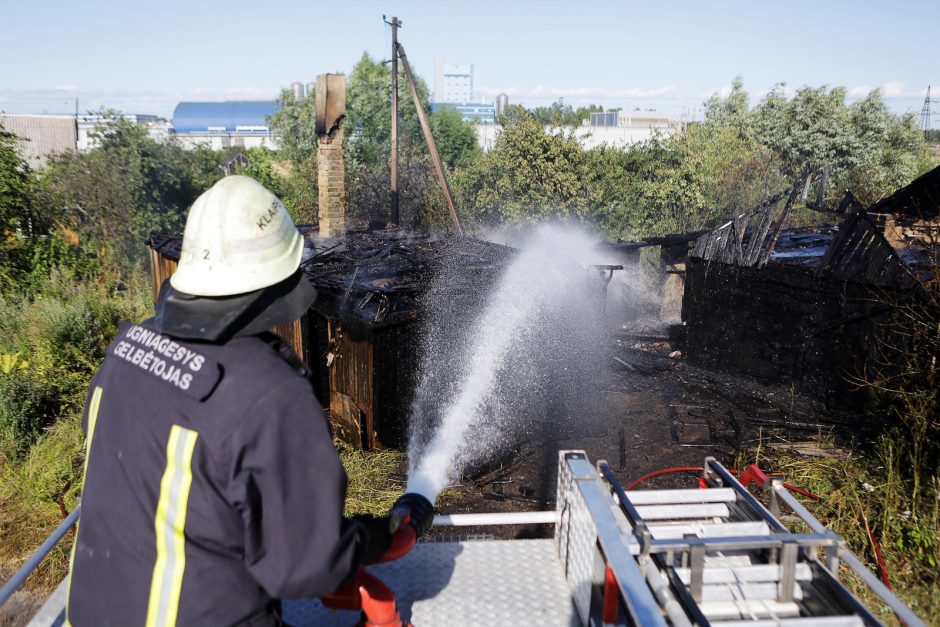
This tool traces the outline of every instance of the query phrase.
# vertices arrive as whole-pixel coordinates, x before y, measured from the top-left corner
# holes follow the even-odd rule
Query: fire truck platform
[[[416,627],[436,625],[466,626],[501,625],[539,625],[545,627],[569,627],[581,624],[565,576],[558,558],[555,539],[528,539],[524,540],[474,540],[458,542],[420,543],[409,553],[399,560],[369,567],[369,571],[377,576],[393,590],[403,622],[411,621]],[[284,601],[283,618],[291,627],[326,626],[348,627],[358,624],[359,612],[329,610],[318,600]]]

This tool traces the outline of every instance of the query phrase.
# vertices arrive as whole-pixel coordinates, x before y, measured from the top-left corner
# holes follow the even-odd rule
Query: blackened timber
[[[797,196],[797,189],[794,187],[791,191],[783,210],[778,220],[774,223],[769,235],[765,235],[760,244],[763,247],[761,253],[755,263],[760,266],[766,265],[770,255],[773,250]]]
[[[913,288],[917,282],[915,277],[899,257],[897,253],[865,211],[859,210],[849,216],[840,226],[817,270],[817,276],[829,275],[841,280],[869,283],[875,285]]]
[[[877,202],[867,210],[871,213],[896,213],[920,219],[935,220],[940,214],[940,165],[919,177],[909,184],[899,189],[887,197]]]
[[[844,214],[850,210],[855,211],[862,210],[865,208],[850,191],[846,191],[837,208],[836,213],[840,214]]]

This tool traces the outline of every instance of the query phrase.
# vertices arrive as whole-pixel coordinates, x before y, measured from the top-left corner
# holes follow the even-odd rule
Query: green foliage
[[[866,525],[880,544],[893,591],[928,624],[936,624],[940,617],[940,599],[935,592],[940,579],[937,568],[940,557],[940,483],[935,478],[924,495],[914,495],[904,456],[898,449],[907,440],[884,436],[869,446],[860,446],[844,458],[811,457],[794,454],[780,448],[758,448],[739,456],[738,467],[754,462],[766,471],[784,477],[786,481],[821,497],[819,501],[801,500],[814,516],[844,539],[850,549],[874,570],[878,569],[874,550]],[[884,620],[892,615],[864,583],[851,576],[843,578],[854,592]]]
[[[46,213],[65,225],[72,225],[95,246],[101,246],[112,252],[114,261],[143,259],[146,236],[153,230],[178,230],[182,228],[186,210],[204,189],[222,176],[217,155],[204,149],[188,151],[175,142],[159,143],[147,136],[145,129],[122,118],[105,119],[95,133],[99,146],[85,154],[66,153],[51,160],[47,169],[40,174],[37,198]]]
[[[749,97],[743,86],[743,81],[739,75],[732,82],[731,90],[727,96],[723,98],[716,93],[709,97],[705,104],[705,116],[706,122],[714,125],[729,127],[743,136],[748,133],[751,122],[751,117],[749,109]]]
[[[346,88],[347,104],[345,134],[347,158],[356,164],[371,169],[387,166],[391,134],[391,77],[388,65],[381,61],[374,61],[366,52],[349,75]],[[421,137],[421,131],[416,108],[401,64],[399,64],[399,132],[402,137]],[[429,113],[428,89],[423,80],[416,76],[416,85],[422,108]]]
[[[285,178],[275,170],[279,155],[270,149],[263,147],[257,147],[239,151],[247,157],[248,163],[238,169],[238,174],[252,177],[277,196],[281,198],[284,194]]]
[[[346,190],[348,211],[355,217],[365,221],[378,218],[387,221],[390,217],[391,77],[387,64],[373,60],[365,53],[353,69],[347,81],[347,113],[345,131]],[[436,187],[435,176],[408,84],[400,64],[399,89],[399,178],[401,223],[408,226],[425,226],[437,223],[444,206],[443,197]],[[427,85],[416,75],[416,86],[423,111],[429,112]],[[457,158],[465,152],[459,143],[453,148],[439,142],[438,149]],[[453,135],[460,141],[460,132]]]
[[[317,222],[317,144],[315,128],[315,94],[308,94],[304,99],[296,99],[290,90],[283,90],[281,97],[281,107],[269,120],[272,130],[278,137],[278,153],[265,150],[266,155],[255,154],[262,149],[253,149],[245,153],[250,158],[250,164],[242,173],[256,177],[279,196],[297,224],[309,224]]]
[[[735,79],[727,96],[712,96],[705,104],[705,122],[690,124],[682,134],[663,136],[620,150],[606,148],[584,151],[559,130],[544,130],[556,123],[572,123],[570,108],[558,103],[531,113],[518,105],[509,107],[500,120],[506,128],[490,154],[476,157],[464,171],[456,173],[454,185],[460,196],[458,205],[468,216],[468,222],[489,225],[564,216],[590,221],[611,237],[631,237],[697,230],[710,227],[788,187],[806,173],[834,165],[833,190],[849,188],[866,204],[908,182],[931,166],[924,143],[912,117],[891,114],[877,90],[858,103],[846,104],[844,88],[802,88],[789,98],[780,84],[753,109],[740,77]],[[797,210],[792,219],[818,220]]]
[[[728,128],[772,153],[775,167],[790,181],[827,166],[835,166],[835,186],[850,188],[863,203],[869,203],[911,180],[930,166],[926,145],[912,115],[897,116],[889,111],[879,91],[875,90],[862,100],[852,104],[846,104],[844,88],[804,87],[797,90],[791,99],[786,96],[784,83],[777,85],[754,109],[750,109],[748,96],[738,76],[727,97],[712,96],[706,103],[706,126]]]
[[[590,118],[591,113],[604,111],[604,107],[599,105],[588,105],[574,109],[570,104],[565,105],[562,98],[547,107],[536,107],[528,111],[539,124],[551,126],[579,126]]]
[[[149,289],[143,277],[109,277],[106,281],[101,277],[93,281],[77,281],[74,273],[64,269],[54,271],[39,288],[42,298],[34,299],[20,295],[0,296],[0,353],[18,355],[30,365],[25,369],[16,368],[0,375],[0,456],[20,457],[42,432],[62,417],[81,409],[88,382],[103,357],[103,351],[116,332],[117,321],[121,319],[140,320],[149,312]]]
[[[442,108],[429,115],[429,122],[433,136],[441,157],[446,166],[451,169],[466,167],[482,153],[478,145],[473,123],[463,121],[460,113],[453,109]]]
[[[5,374],[10,374],[15,369],[25,370],[29,367],[29,363],[26,359],[21,359],[21,353],[17,352],[12,354],[0,354],[0,373]]]
[[[303,162],[316,156],[317,141],[315,129],[315,94],[310,94],[298,100],[289,89],[284,89],[281,94],[280,99],[281,108],[272,116],[268,119],[269,126],[278,139],[278,150],[280,158],[297,163]]]
[[[5,236],[17,232],[33,233],[38,227],[37,218],[32,211],[31,193],[32,183],[32,172],[16,150],[16,137],[11,133],[7,132],[0,121],[0,222]]]
[[[460,196],[460,207],[473,207],[472,219],[483,226],[495,226],[505,222],[513,223],[565,217],[584,217],[587,212],[587,205],[580,174],[583,169],[584,153],[575,139],[562,133],[548,134],[533,116],[524,116],[506,126],[497,139],[493,149],[468,168],[454,177],[454,189]]]
[[[76,413],[60,420],[44,432],[20,462],[0,464],[0,539],[0,568],[6,573],[12,573],[55,528],[61,520],[60,503],[69,511],[75,507],[81,484],[83,434],[80,425],[80,416]],[[72,537],[68,534],[42,562],[38,570],[27,582],[27,587],[48,593],[58,584],[67,572]]]

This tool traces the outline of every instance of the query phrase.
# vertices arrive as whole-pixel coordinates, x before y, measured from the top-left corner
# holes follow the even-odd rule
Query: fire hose
[[[390,588],[376,576],[368,572],[366,566],[361,566],[350,581],[332,594],[321,597],[322,604],[328,608],[338,610],[359,610],[365,615],[362,624],[366,627],[404,627],[398,611],[394,595]],[[390,547],[375,563],[383,563],[399,559],[408,553],[416,544],[417,532],[414,526],[409,523],[411,517],[405,516],[403,523],[393,535]]]
[[[361,624],[365,627],[404,627],[392,590],[376,576],[368,572],[365,566],[361,566],[350,581],[332,594],[320,597],[324,606],[331,609],[356,610],[361,611],[363,618]],[[397,499],[388,517],[392,534],[391,544],[383,555],[369,564],[390,562],[401,558],[413,549],[419,536],[427,532],[433,521],[433,503],[420,494],[406,493]]]

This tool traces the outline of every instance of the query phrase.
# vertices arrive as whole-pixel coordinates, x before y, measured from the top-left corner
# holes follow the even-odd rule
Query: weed
[[[852,453],[845,459],[808,457],[765,446],[761,453],[761,465],[784,477],[790,483],[820,496],[820,501],[803,501],[811,513],[845,540],[848,547],[874,571],[878,571],[875,553],[866,525],[872,530],[882,549],[887,573],[894,592],[930,625],[940,623],[940,598],[935,593],[940,577],[937,566],[940,555],[940,522],[937,511],[940,483],[934,475],[927,489],[921,489],[915,506],[912,480],[903,478],[897,439],[883,436],[875,446]],[[859,579],[843,568],[843,579],[854,593],[883,619],[891,624],[893,616]],[[756,449],[738,458],[746,463],[754,461]]]

